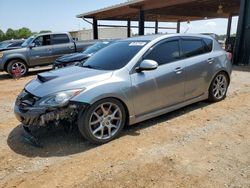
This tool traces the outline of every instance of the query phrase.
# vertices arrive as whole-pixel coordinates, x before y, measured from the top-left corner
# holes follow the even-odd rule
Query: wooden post
[[[144,10],[140,9],[139,14],[139,35],[144,35],[144,25],[145,19],[144,14]]]
[[[127,21],[127,36],[128,38],[131,37],[131,22],[129,18]]]
[[[227,37],[228,39],[231,35],[231,31],[232,19],[232,15],[230,15],[228,19],[227,32]]]
[[[158,34],[158,20],[156,20],[155,23],[155,34]]]
[[[93,19],[93,39],[95,39],[93,40],[98,39],[98,23],[97,19]]]
[[[178,19],[177,24],[177,33],[180,33],[180,21]]]

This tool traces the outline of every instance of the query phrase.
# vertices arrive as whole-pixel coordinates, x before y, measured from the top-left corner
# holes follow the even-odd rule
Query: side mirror
[[[146,59],[142,61],[138,67],[137,66],[135,70],[138,72],[147,71],[154,70],[158,68],[158,64],[157,62],[153,60]]]
[[[34,48],[36,45],[35,43],[31,43],[29,46],[30,49]]]

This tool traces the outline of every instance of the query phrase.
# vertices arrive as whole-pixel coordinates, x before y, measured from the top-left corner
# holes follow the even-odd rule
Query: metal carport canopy
[[[93,19],[93,35],[94,39],[98,39],[98,26],[106,26],[104,25],[98,25],[98,20],[114,20],[127,21],[127,25],[128,37],[130,37],[131,21],[138,21],[139,35],[144,35],[145,21],[155,21],[155,33],[158,33],[158,22],[177,22],[177,28],[164,28],[167,29],[175,29],[180,33],[180,23],[186,21],[202,20],[206,19],[221,18],[228,18],[227,37],[230,37],[231,32],[232,16],[239,16],[239,20],[237,30],[237,34],[235,46],[234,63],[239,64],[250,64],[250,55],[248,52],[250,49],[250,15],[250,0],[133,0],[124,3],[90,12],[77,15],[77,17],[82,19],[89,18]],[[111,25],[106,25],[107,27],[111,27]]]
[[[240,7],[240,0],[133,0],[135,1],[130,1],[113,6],[86,13],[80,14],[76,16],[79,18],[92,18],[98,20],[123,20],[140,21],[140,11],[144,11],[144,17],[145,21],[159,21],[163,22],[184,21],[201,20],[205,18],[207,19],[212,18],[227,18],[232,15],[238,15]],[[223,8],[223,12],[219,13],[218,8],[221,4]]]

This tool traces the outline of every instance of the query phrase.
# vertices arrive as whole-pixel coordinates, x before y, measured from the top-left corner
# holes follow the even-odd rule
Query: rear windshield
[[[110,45],[99,51],[85,62],[82,66],[92,68],[106,70],[115,70],[119,69],[123,67],[141,50],[147,43],[147,41],[119,41],[121,42],[116,42]]]

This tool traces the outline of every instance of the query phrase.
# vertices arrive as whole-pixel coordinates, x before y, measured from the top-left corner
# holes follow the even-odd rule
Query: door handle
[[[51,50],[53,49],[48,49],[49,52],[53,51]]]
[[[182,72],[182,68],[181,67],[177,67],[175,70],[176,74],[181,74]]]
[[[213,64],[214,63],[214,59],[213,58],[209,58],[207,61],[208,64]]]
[[[74,49],[74,46],[70,46],[69,48],[72,49]]]

